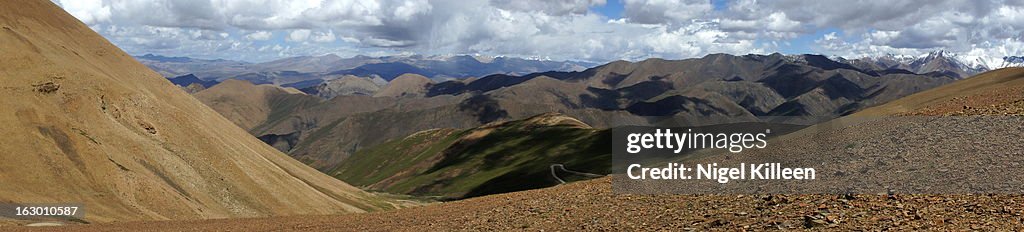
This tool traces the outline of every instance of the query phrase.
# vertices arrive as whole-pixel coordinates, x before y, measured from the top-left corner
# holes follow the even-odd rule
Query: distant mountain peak
[[[883,55],[873,56],[866,56],[861,58],[848,61],[841,61],[839,62],[849,63],[864,69],[901,69],[921,74],[925,73],[934,72],[954,73],[962,78],[966,78],[975,74],[1004,67],[1001,63],[1006,63],[996,58],[983,56],[969,55],[963,55],[940,49],[916,56],[888,53]]]
[[[157,61],[166,62],[189,62],[194,60],[188,57],[173,57],[151,54],[152,53],[148,53],[146,54],[141,56],[137,56],[137,58],[142,59]]]
[[[995,59],[989,63],[995,64],[999,63],[992,69],[1002,68],[1013,67],[1024,67],[1024,56],[1005,56],[995,61]]]
[[[927,58],[932,59],[944,57],[948,56],[952,56],[955,57],[956,55],[957,54],[953,54],[941,49],[940,49],[928,53],[926,56]]]

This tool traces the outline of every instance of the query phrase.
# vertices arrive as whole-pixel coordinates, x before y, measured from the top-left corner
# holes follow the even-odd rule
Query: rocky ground
[[[1024,196],[1001,194],[945,195],[902,195],[880,194],[834,195],[635,195],[612,193],[610,177],[574,183],[550,188],[496,195],[407,209],[363,214],[189,221],[133,222],[76,226],[39,228],[47,230],[124,231],[158,230],[181,231],[206,230],[239,231],[269,230],[278,231],[383,231],[474,230],[565,231],[622,230],[666,230],[670,231],[807,229],[816,230],[986,230],[1006,231],[1024,230]],[[975,115],[979,114],[1020,115],[1023,96],[1007,95],[978,95],[956,98],[908,115]]]
[[[1024,197],[1007,195],[727,195],[634,195],[612,194],[608,177],[596,180],[574,183],[552,188],[498,195],[395,211],[363,214],[192,221],[137,222],[80,226],[43,228],[47,230],[104,231],[140,231],[157,230],[180,231],[207,230],[230,231],[346,231],[511,230],[531,231],[664,230],[674,231],[808,229],[851,230],[1024,230]]]
[[[904,115],[948,116],[990,115],[1024,115],[1024,87],[1004,87],[997,91],[986,92],[971,96],[955,97],[945,102],[913,112]]]

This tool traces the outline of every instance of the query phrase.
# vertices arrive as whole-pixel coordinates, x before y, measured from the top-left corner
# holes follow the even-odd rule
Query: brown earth
[[[434,82],[429,79],[421,75],[413,74],[404,74],[397,77],[380,90],[373,96],[382,97],[386,97],[421,96],[425,94],[428,88]]]
[[[123,223],[54,228],[47,229],[61,229],[113,231],[164,230],[230,230],[243,231],[266,230],[289,231],[364,231],[487,230],[668,230],[672,231],[717,230],[819,229],[836,230],[1024,230],[1024,196],[999,194],[973,195],[732,195],[635,195],[612,193],[610,177],[595,180],[573,183],[550,188],[495,195],[401,210],[363,214],[246,219]],[[865,111],[863,115],[922,114],[947,114],[959,111],[964,107],[943,107],[952,104],[962,104],[962,99],[968,99],[969,107],[982,106],[1000,112],[1019,112],[1022,95],[1011,92],[1024,84],[1024,69],[1005,69],[984,74],[934,90],[925,92]],[[997,102],[983,102],[986,98]],[[1006,96],[994,99],[988,96]]]
[[[826,195],[674,195],[668,196],[646,195],[624,195],[611,193],[609,178],[573,183],[551,188],[482,197],[455,202],[385,212],[331,216],[314,216],[192,221],[141,222],[48,228],[43,230],[106,231],[416,231],[458,231],[462,230],[479,231],[509,230],[520,231],[592,231],[613,230],[646,231],[664,230],[673,231],[804,229],[855,230],[876,230],[888,228],[898,230],[1024,230],[1022,197],[1001,195],[991,196],[964,195],[948,196],[908,196],[866,195],[848,196]]]
[[[398,77],[373,96],[339,96],[312,107],[272,108],[282,114],[250,130],[256,137],[289,138],[287,146],[276,146],[295,158],[321,171],[332,170],[357,151],[423,130],[439,128],[467,129],[492,122],[516,120],[547,112],[562,113],[597,128],[608,128],[625,125],[650,125],[652,117],[676,117],[695,125],[756,121],[758,116],[787,116],[806,117],[802,123],[813,123],[833,118],[957,80],[953,77],[936,74],[880,73],[875,70],[861,70],[814,55],[786,56],[780,54],[735,56],[722,54],[713,54],[701,58],[681,60],[650,59],[638,62],[617,61],[580,72],[544,72],[522,76],[492,75],[473,80],[451,81],[432,83],[427,78],[411,74]],[[214,108],[229,115],[235,114],[228,104]]]
[[[314,87],[312,87],[315,92],[311,92],[320,97],[326,99],[330,99],[337,96],[354,95],[373,95],[381,89],[372,79],[350,75],[345,75],[340,78],[326,81]]]
[[[260,125],[265,123],[275,114],[282,114],[276,111],[291,110],[305,106],[310,106],[321,102],[317,97],[307,95],[291,87],[291,90],[268,84],[256,85],[247,81],[230,79],[193,95],[205,104],[244,129],[251,130]]]
[[[81,203],[88,209],[84,221],[91,223],[139,220],[172,220],[362,212],[394,207],[388,201],[327,176],[294,160],[258,140],[110,43],[50,1],[0,1],[0,78],[0,87],[4,100],[0,102],[0,166],[0,204],[49,203]]]
[[[3,160],[23,161],[0,164],[1,199],[7,202],[42,201],[46,199],[81,200],[90,206],[91,221],[103,222],[118,219],[204,218],[238,216],[238,212],[259,212],[251,217],[301,213],[358,211],[357,202],[369,202],[372,196],[325,177],[258,142],[206,107],[135,62],[80,23],[47,1],[21,2],[16,6],[0,7],[0,19],[4,66],[0,70],[7,79],[1,86],[13,100],[0,103],[10,114],[0,114],[4,126],[0,133],[28,135],[2,138]],[[799,229],[845,229],[1024,230],[1021,203],[1024,197],[1016,195],[765,195],[691,195],[649,196],[612,194],[608,178],[551,188],[496,195],[402,210],[365,214],[189,221],[128,222],[42,229],[118,231],[165,230],[412,230],[684,230]],[[924,108],[950,102],[943,97],[926,100],[912,99],[871,112],[915,113]],[[922,96],[974,97],[978,94],[930,91]],[[978,102],[1000,112],[1021,98],[1005,103]],[[1021,81],[1012,77],[1012,82],[997,82],[976,87],[991,90]],[[992,74],[967,81],[989,80],[1003,76]],[[247,206],[251,208],[232,212],[227,206]],[[24,173],[38,174],[36,178],[22,178]],[[226,205],[220,199],[242,200]],[[1019,76],[1020,69],[1002,72]],[[215,199],[214,193],[223,188],[225,192]],[[117,186],[121,183],[139,183],[134,186]],[[133,181],[107,181],[121,178]]]
[[[859,116],[886,115],[927,115],[931,116],[948,115],[970,115],[979,114],[990,115],[979,111],[964,111],[970,109],[979,109],[986,108],[1007,110],[1011,111],[1018,108],[1011,105],[1024,99],[1024,68],[1006,68],[980,74],[974,77],[959,81],[954,84],[949,84],[908,96],[879,106],[866,109],[855,114]]]

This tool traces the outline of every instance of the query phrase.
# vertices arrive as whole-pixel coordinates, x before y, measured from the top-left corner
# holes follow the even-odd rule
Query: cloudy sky
[[[940,49],[968,56],[995,57],[1024,54],[1024,0],[932,0],[926,1],[858,0],[781,0],[767,1],[745,0],[726,1],[718,0],[423,0],[53,0],[70,13],[130,53],[262,61],[285,57],[333,53],[345,57],[361,54],[374,56],[404,54],[444,55],[449,54],[476,54],[603,62],[620,59],[633,60],[655,57],[674,59],[696,57],[712,53],[744,54],[781,52],[786,54],[813,53],[853,58],[869,55],[891,54],[918,55]]]

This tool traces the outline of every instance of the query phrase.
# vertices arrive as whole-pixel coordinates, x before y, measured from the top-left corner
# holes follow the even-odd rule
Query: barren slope
[[[233,122],[244,129],[251,130],[269,120],[276,120],[289,112],[316,104],[320,102],[318,98],[289,90],[269,84],[255,85],[247,81],[229,79],[208,89],[196,93],[195,97]]]
[[[426,91],[429,86],[433,84],[433,81],[421,75],[415,74],[403,74],[391,81],[382,89],[373,96],[380,97],[391,97],[414,96],[422,96]]]
[[[372,98],[357,96],[331,100],[324,104],[292,112],[286,119],[261,125],[255,136],[286,136],[294,140],[287,150],[290,155],[323,171],[328,171],[355,152],[391,139],[400,138],[421,130],[436,128],[464,129],[498,121],[516,120],[547,112],[558,112],[578,119],[597,128],[648,122],[644,117],[678,117],[697,125],[702,125],[732,121],[751,121],[760,116],[813,116],[806,118],[813,120],[834,118],[956,80],[949,76],[899,73],[879,73],[873,70],[862,70],[815,55],[787,56],[779,54],[738,56],[715,54],[696,59],[674,60],[651,59],[634,63],[622,61],[614,62],[580,72],[543,72],[523,76],[491,75],[471,81],[449,81],[431,84],[428,79],[410,74],[397,78]]]
[[[0,76],[0,87],[5,99],[0,104],[0,169],[0,203],[83,203],[87,211],[85,220],[91,222],[161,219],[190,219],[360,212],[388,207],[379,197],[366,193],[305,166],[259,141],[154,72],[142,65],[49,1],[0,1]]]
[[[637,195],[612,194],[609,177],[597,180],[573,183],[550,188],[489,196],[402,210],[366,214],[311,217],[286,217],[263,219],[219,220],[101,225],[73,228],[80,229],[132,231],[142,229],[175,229],[184,224],[195,230],[403,230],[411,231],[468,229],[473,230],[752,230],[819,228],[835,230],[877,230],[888,229],[911,230],[1024,230],[1024,196],[1018,195],[730,195]],[[1023,69],[1008,69],[990,72],[934,90],[911,96],[886,105],[866,110],[864,114],[882,112],[889,114],[933,114],[935,107],[956,103],[961,99],[968,99],[968,107],[983,106],[991,111],[964,113],[960,115],[983,114],[1022,115],[1024,96],[1018,89],[1024,85]],[[901,125],[845,128],[852,130],[888,134],[898,137]],[[897,138],[883,139],[864,135],[847,139],[858,141],[893,141]],[[823,149],[850,150],[840,143]],[[796,140],[784,143],[798,145],[807,141]],[[803,136],[798,132],[779,139]],[[818,128],[807,128],[824,133],[829,132]],[[885,149],[867,142],[866,146]],[[874,151],[881,155],[892,151]],[[1017,140],[999,141],[1012,144]],[[943,114],[961,111],[951,109]]]
[[[1024,68],[1006,68],[979,74],[970,78],[958,81],[953,84],[946,85],[918,93],[875,107],[856,113],[861,116],[876,115],[911,114],[941,115],[954,113],[963,110],[990,107],[1017,102],[1024,98]]]

